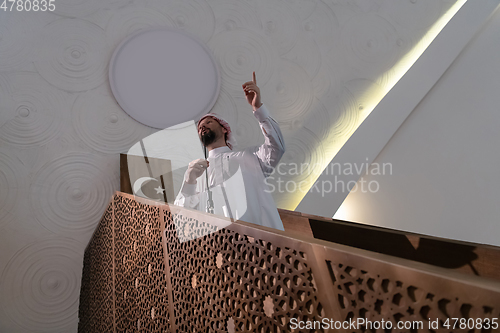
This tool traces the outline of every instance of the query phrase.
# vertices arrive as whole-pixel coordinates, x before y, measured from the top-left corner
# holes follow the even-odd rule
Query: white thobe
[[[239,151],[233,151],[227,146],[216,148],[210,151],[208,158],[209,163],[208,174],[209,188],[211,192],[214,205],[214,214],[220,215],[281,230],[285,230],[265,178],[271,174],[281,158],[285,150],[284,140],[277,122],[271,117],[266,107],[263,105],[253,112],[258,121],[265,138],[264,145],[252,147]],[[188,184],[184,182],[174,204],[179,206],[196,209],[202,211],[207,212],[208,194],[206,187],[206,175],[204,174],[197,179],[197,184]]]

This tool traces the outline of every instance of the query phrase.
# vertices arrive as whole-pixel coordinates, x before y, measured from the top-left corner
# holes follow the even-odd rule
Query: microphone
[[[214,212],[214,205],[212,197],[212,193],[209,186],[208,171],[208,167],[205,171],[206,177],[206,183],[208,195],[206,212],[209,213],[213,214]],[[204,146],[204,152],[206,161],[208,156],[206,146]]]

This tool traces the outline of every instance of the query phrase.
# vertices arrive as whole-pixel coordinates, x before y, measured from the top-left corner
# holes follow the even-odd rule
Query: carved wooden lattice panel
[[[488,323],[492,323],[491,319],[500,317],[500,312],[498,295],[490,295],[487,290],[482,289],[462,283],[433,276],[407,271],[402,273],[400,269],[393,269],[383,262],[376,267],[364,267],[362,261],[357,264],[349,260],[343,264],[325,260],[326,265],[330,273],[331,282],[334,288],[336,302],[341,311],[342,321],[357,321],[359,317],[373,323],[362,325],[351,332],[387,332],[377,325],[383,320],[392,322],[393,332],[498,332],[491,324],[485,325],[484,319],[489,318]],[[396,329],[396,324],[400,322],[408,322],[406,328]],[[438,320],[437,329],[430,323]],[[330,251],[331,260],[335,257]],[[478,325],[477,318],[483,323]],[[452,318],[458,318],[457,322]],[[470,319],[475,322],[466,321]]]
[[[143,204],[131,199],[117,195],[114,200],[115,208],[115,287],[117,332],[170,332],[168,304],[168,291],[166,285],[164,258],[158,207]]]
[[[178,332],[290,332],[288,325],[290,318],[307,318],[311,320],[322,320],[324,313],[319,298],[314,276],[308,264],[308,253],[298,248],[279,246],[270,241],[246,236],[238,231],[239,225],[233,225],[218,231],[211,225],[178,214],[173,222],[171,213],[166,211],[164,215],[166,243],[173,294],[174,315]],[[199,238],[186,235],[190,233],[196,234]],[[180,242],[185,239],[194,239],[190,241]],[[189,231],[181,230],[188,227]]]
[[[405,260],[311,239],[302,240],[282,233],[243,223],[233,223],[223,229],[214,225],[227,225],[228,221],[203,213],[175,208],[176,215],[172,214],[168,206],[142,200],[138,202],[131,196],[117,193],[108,207],[85,252],[81,294],[79,332],[274,332],[336,332],[340,330],[325,327],[292,329],[290,323],[293,318],[306,322],[336,321],[341,322],[360,318],[374,322],[420,321],[424,324],[418,332],[496,332],[500,329],[445,329],[443,325],[447,318],[484,319],[500,318],[500,288],[498,283],[455,273]],[[417,332],[415,328],[384,330],[365,325],[340,331],[353,332]],[[429,329],[429,319],[441,321],[438,329]]]
[[[84,257],[84,267],[82,277],[79,311],[79,324],[78,328],[79,332],[112,332],[114,323],[113,310],[114,307],[112,295],[113,291],[113,231],[112,227],[113,223],[113,207],[111,203],[107,208],[93,236],[86,249]]]

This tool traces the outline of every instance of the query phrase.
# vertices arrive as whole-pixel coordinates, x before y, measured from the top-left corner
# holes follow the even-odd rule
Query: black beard
[[[207,129],[207,131],[201,135],[200,139],[204,146],[205,146],[209,145],[215,141],[216,137],[216,136],[215,132],[210,129]]]

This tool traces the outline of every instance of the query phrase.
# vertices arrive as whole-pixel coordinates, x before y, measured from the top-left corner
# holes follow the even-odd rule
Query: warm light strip
[[[354,127],[356,130],[360,125],[384,97],[397,83],[413,65],[447,24],[468,0],[458,0],[455,4],[451,6],[449,10],[439,18],[417,44],[390,69],[395,74],[391,75],[391,80],[380,89],[368,90],[361,96],[355,96],[360,100],[364,101],[364,108],[363,113]],[[308,190],[303,192],[297,191],[293,197],[288,198],[288,203],[286,209],[295,210],[298,205],[324,170],[353,133],[355,130],[350,133],[346,133],[335,137],[335,145],[327,147],[330,154],[322,154],[323,158],[319,163],[322,167],[313,171],[307,180],[309,186],[303,186]],[[326,142],[319,145],[324,149],[326,145]],[[345,210],[339,209],[338,213]],[[326,139],[327,142],[333,140]],[[336,213],[334,218],[338,218]]]

